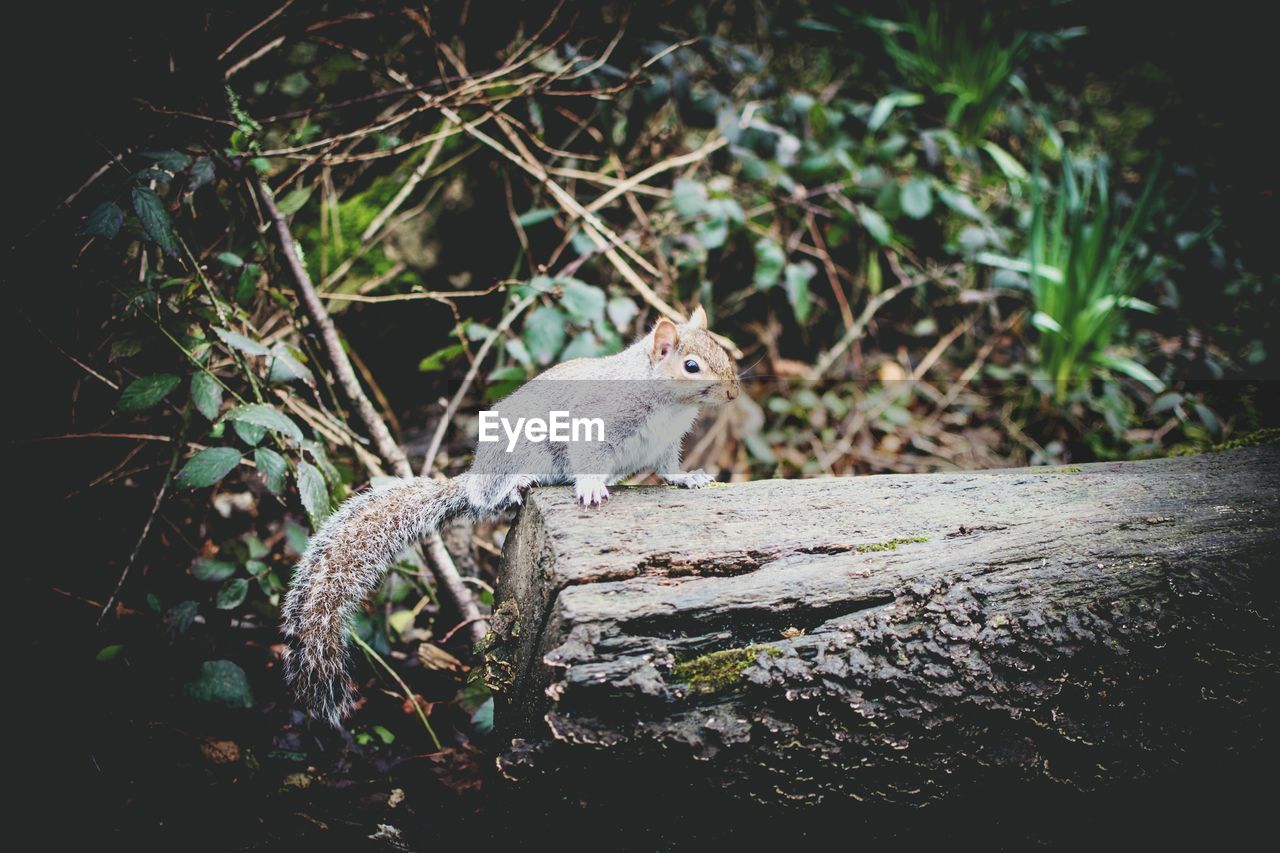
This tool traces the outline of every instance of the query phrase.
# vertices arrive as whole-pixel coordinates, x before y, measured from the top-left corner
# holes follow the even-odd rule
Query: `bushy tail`
[[[346,637],[353,612],[378,583],[389,564],[412,542],[436,530],[443,521],[462,513],[467,505],[462,477],[442,482],[418,477],[361,494],[350,499],[315,533],[294,573],[284,604],[284,630],[288,640],[284,673],[297,694],[313,715],[338,726],[354,701],[347,674],[348,660]]]

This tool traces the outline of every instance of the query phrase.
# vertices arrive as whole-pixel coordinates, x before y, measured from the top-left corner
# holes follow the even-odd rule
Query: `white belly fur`
[[[662,462],[670,445],[679,442],[689,430],[700,412],[696,405],[670,409],[665,415],[656,415],[648,420],[642,429],[625,440],[616,450],[615,459],[616,468],[609,483],[643,470],[656,469]]]

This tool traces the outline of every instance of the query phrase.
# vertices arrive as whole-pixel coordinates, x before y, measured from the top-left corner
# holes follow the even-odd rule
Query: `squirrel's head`
[[[736,398],[740,392],[736,365],[730,355],[707,331],[707,315],[700,305],[685,324],[679,326],[665,318],[660,319],[648,337],[649,357],[656,378],[673,381],[677,396],[684,402],[711,406],[720,405]]]

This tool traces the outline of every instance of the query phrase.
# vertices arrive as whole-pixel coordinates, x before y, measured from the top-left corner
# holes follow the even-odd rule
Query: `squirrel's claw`
[[[575,485],[576,499],[584,506],[602,505],[610,496],[604,478],[596,476],[585,476],[576,478]]]

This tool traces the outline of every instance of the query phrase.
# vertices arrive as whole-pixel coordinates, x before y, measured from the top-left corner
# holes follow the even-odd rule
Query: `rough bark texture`
[[[1156,774],[1163,768],[1269,747],[1280,683],[1276,628],[1280,533],[1280,447],[1263,447],[1183,458],[1045,469],[750,483],[696,491],[622,487],[602,510],[584,510],[566,489],[535,490],[508,538],[488,661],[489,681],[499,687],[498,727],[507,745],[499,767],[515,780],[557,774],[557,787],[586,802],[603,793],[599,780],[652,769],[675,788],[786,805],[865,800],[920,805],[974,784],[1044,785],[1085,790]]]

